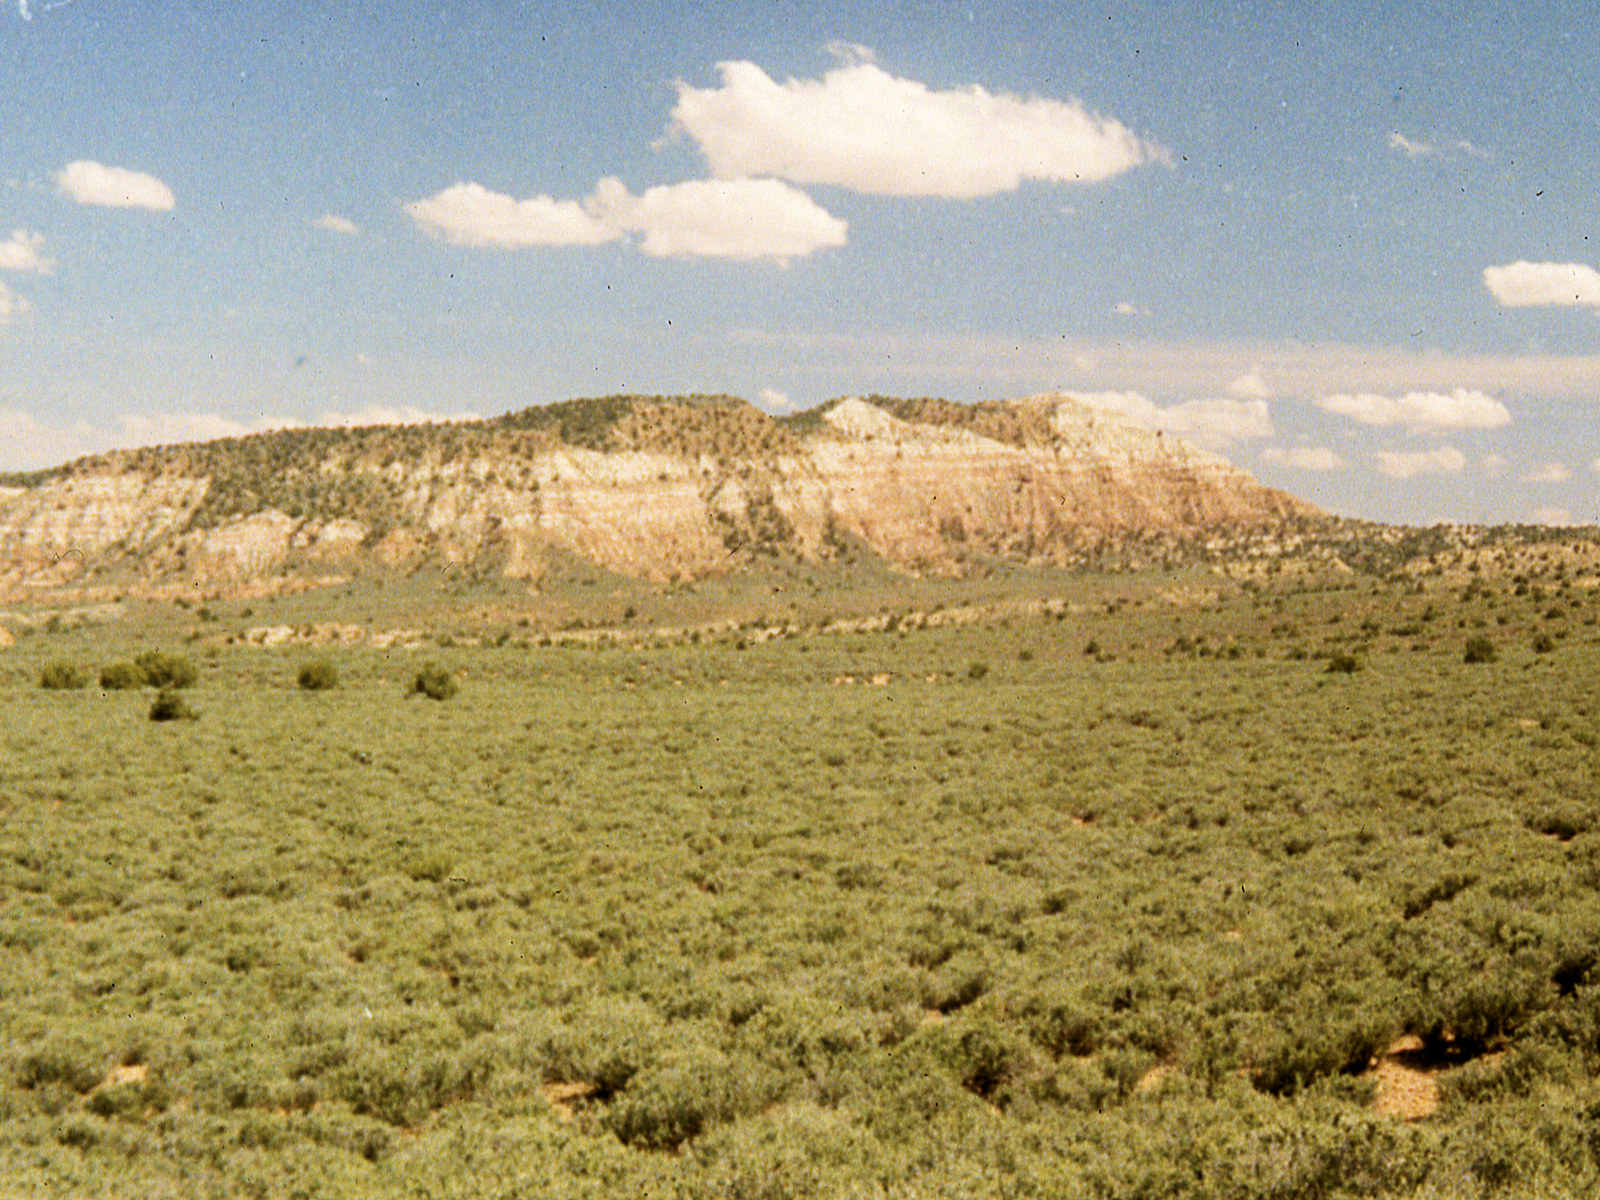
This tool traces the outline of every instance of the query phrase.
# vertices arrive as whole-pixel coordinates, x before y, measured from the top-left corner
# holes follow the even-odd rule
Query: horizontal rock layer
[[[655,579],[696,577],[728,570],[767,554],[823,559],[862,546],[909,570],[953,571],[975,554],[1064,563],[1105,539],[1260,529],[1319,514],[1311,505],[1260,484],[1225,461],[1058,395],[969,407],[934,402],[845,400],[781,422],[740,401],[617,398],[530,410],[488,422],[407,430],[291,431],[189,447],[121,453],[71,464],[32,486],[0,489],[1,583],[12,593],[79,582],[116,570],[149,584],[180,581],[218,588],[251,584],[296,570],[338,571],[366,561],[402,569],[430,562],[536,580],[556,556],[575,556],[620,573]]]

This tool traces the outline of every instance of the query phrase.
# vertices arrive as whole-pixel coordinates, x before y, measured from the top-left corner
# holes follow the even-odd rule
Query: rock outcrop
[[[791,418],[774,419],[737,400],[630,398],[569,402],[468,425],[289,431],[190,446],[123,452],[68,464],[31,486],[0,489],[0,586],[12,595],[120,576],[127,587],[188,585],[225,591],[370,564],[402,569],[431,563],[536,580],[554,559],[579,558],[625,574],[661,580],[724,572],[766,555],[823,558],[864,549],[908,570],[951,571],[984,554],[1066,564],[1106,540],[1260,530],[1320,515],[1313,507],[1173,438],[1136,428],[1060,395],[974,406],[932,401],[842,400]]]

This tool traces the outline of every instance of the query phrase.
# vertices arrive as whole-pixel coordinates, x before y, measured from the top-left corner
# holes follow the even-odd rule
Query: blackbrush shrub
[[[129,690],[144,687],[146,680],[143,671],[132,662],[118,661],[107,665],[101,669],[99,677],[100,687],[105,690]]]
[[[970,664],[967,670],[968,678],[974,680],[981,680],[988,674],[989,670],[988,664],[984,662],[978,661]]]
[[[453,697],[458,691],[458,685],[453,675],[443,667],[431,662],[426,664],[417,672],[412,685],[411,694],[421,694],[433,700],[442,701]]]
[[[1339,673],[1352,674],[1360,671],[1363,667],[1362,661],[1354,655],[1346,652],[1336,652],[1329,657],[1325,673]]]
[[[297,676],[297,684],[302,690],[312,691],[329,690],[337,687],[339,681],[337,670],[332,662],[325,658],[318,658],[302,665]]]
[[[1463,661],[1468,664],[1487,663],[1494,662],[1498,656],[1497,650],[1491,639],[1484,635],[1477,635],[1468,639],[1465,645]]]
[[[1555,648],[1555,641],[1548,633],[1540,632],[1533,638],[1532,648],[1536,653],[1543,654],[1551,653]]]
[[[185,688],[193,685],[198,679],[198,669],[189,658],[169,652],[152,650],[136,656],[134,664],[142,673],[147,684],[161,689],[174,688]]]
[[[57,660],[48,664],[42,669],[39,679],[39,687],[49,690],[71,690],[85,688],[89,681],[88,673],[73,663]]]
[[[198,718],[198,712],[191,708],[173,688],[169,687],[160,690],[149,708],[149,719],[158,722],[177,720],[194,720]]]

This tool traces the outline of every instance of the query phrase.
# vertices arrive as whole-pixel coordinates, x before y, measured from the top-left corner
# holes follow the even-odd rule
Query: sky
[[[1194,442],[1338,514],[1392,522],[1600,522],[1600,10],[1591,5],[1436,3],[905,4],[863,0],[589,3],[577,17],[542,3],[192,3],[181,0],[2,0],[0,55],[0,471],[37,468],[105,449],[304,425],[483,417],[551,401],[621,392],[738,394],[777,414],[847,395],[939,396],[968,403],[1059,391]]]

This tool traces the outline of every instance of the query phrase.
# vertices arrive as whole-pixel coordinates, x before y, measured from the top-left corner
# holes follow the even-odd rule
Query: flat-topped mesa
[[[531,408],[491,420],[445,425],[289,430],[207,443],[118,452],[77,462],[0,491],[0,583],[14,593],[117,573],[144,585],[192,584],[224,591],[300,571],[344,570],[364,561],[396,567],[456,563],[517,578],[538,578],[554,556],[575,555],[628,575],[667,580],[728,571],[766,555],[826,558],[855,542],[908,570],[956,571],[976,554],[1065,563],[1107,538],[1256,530],[1321,514],[1287,493],[1264,487],[1224,460],[1061,395],[965,406],[939,400],[845,399],[778,419],[737,398],[621,396]]]

